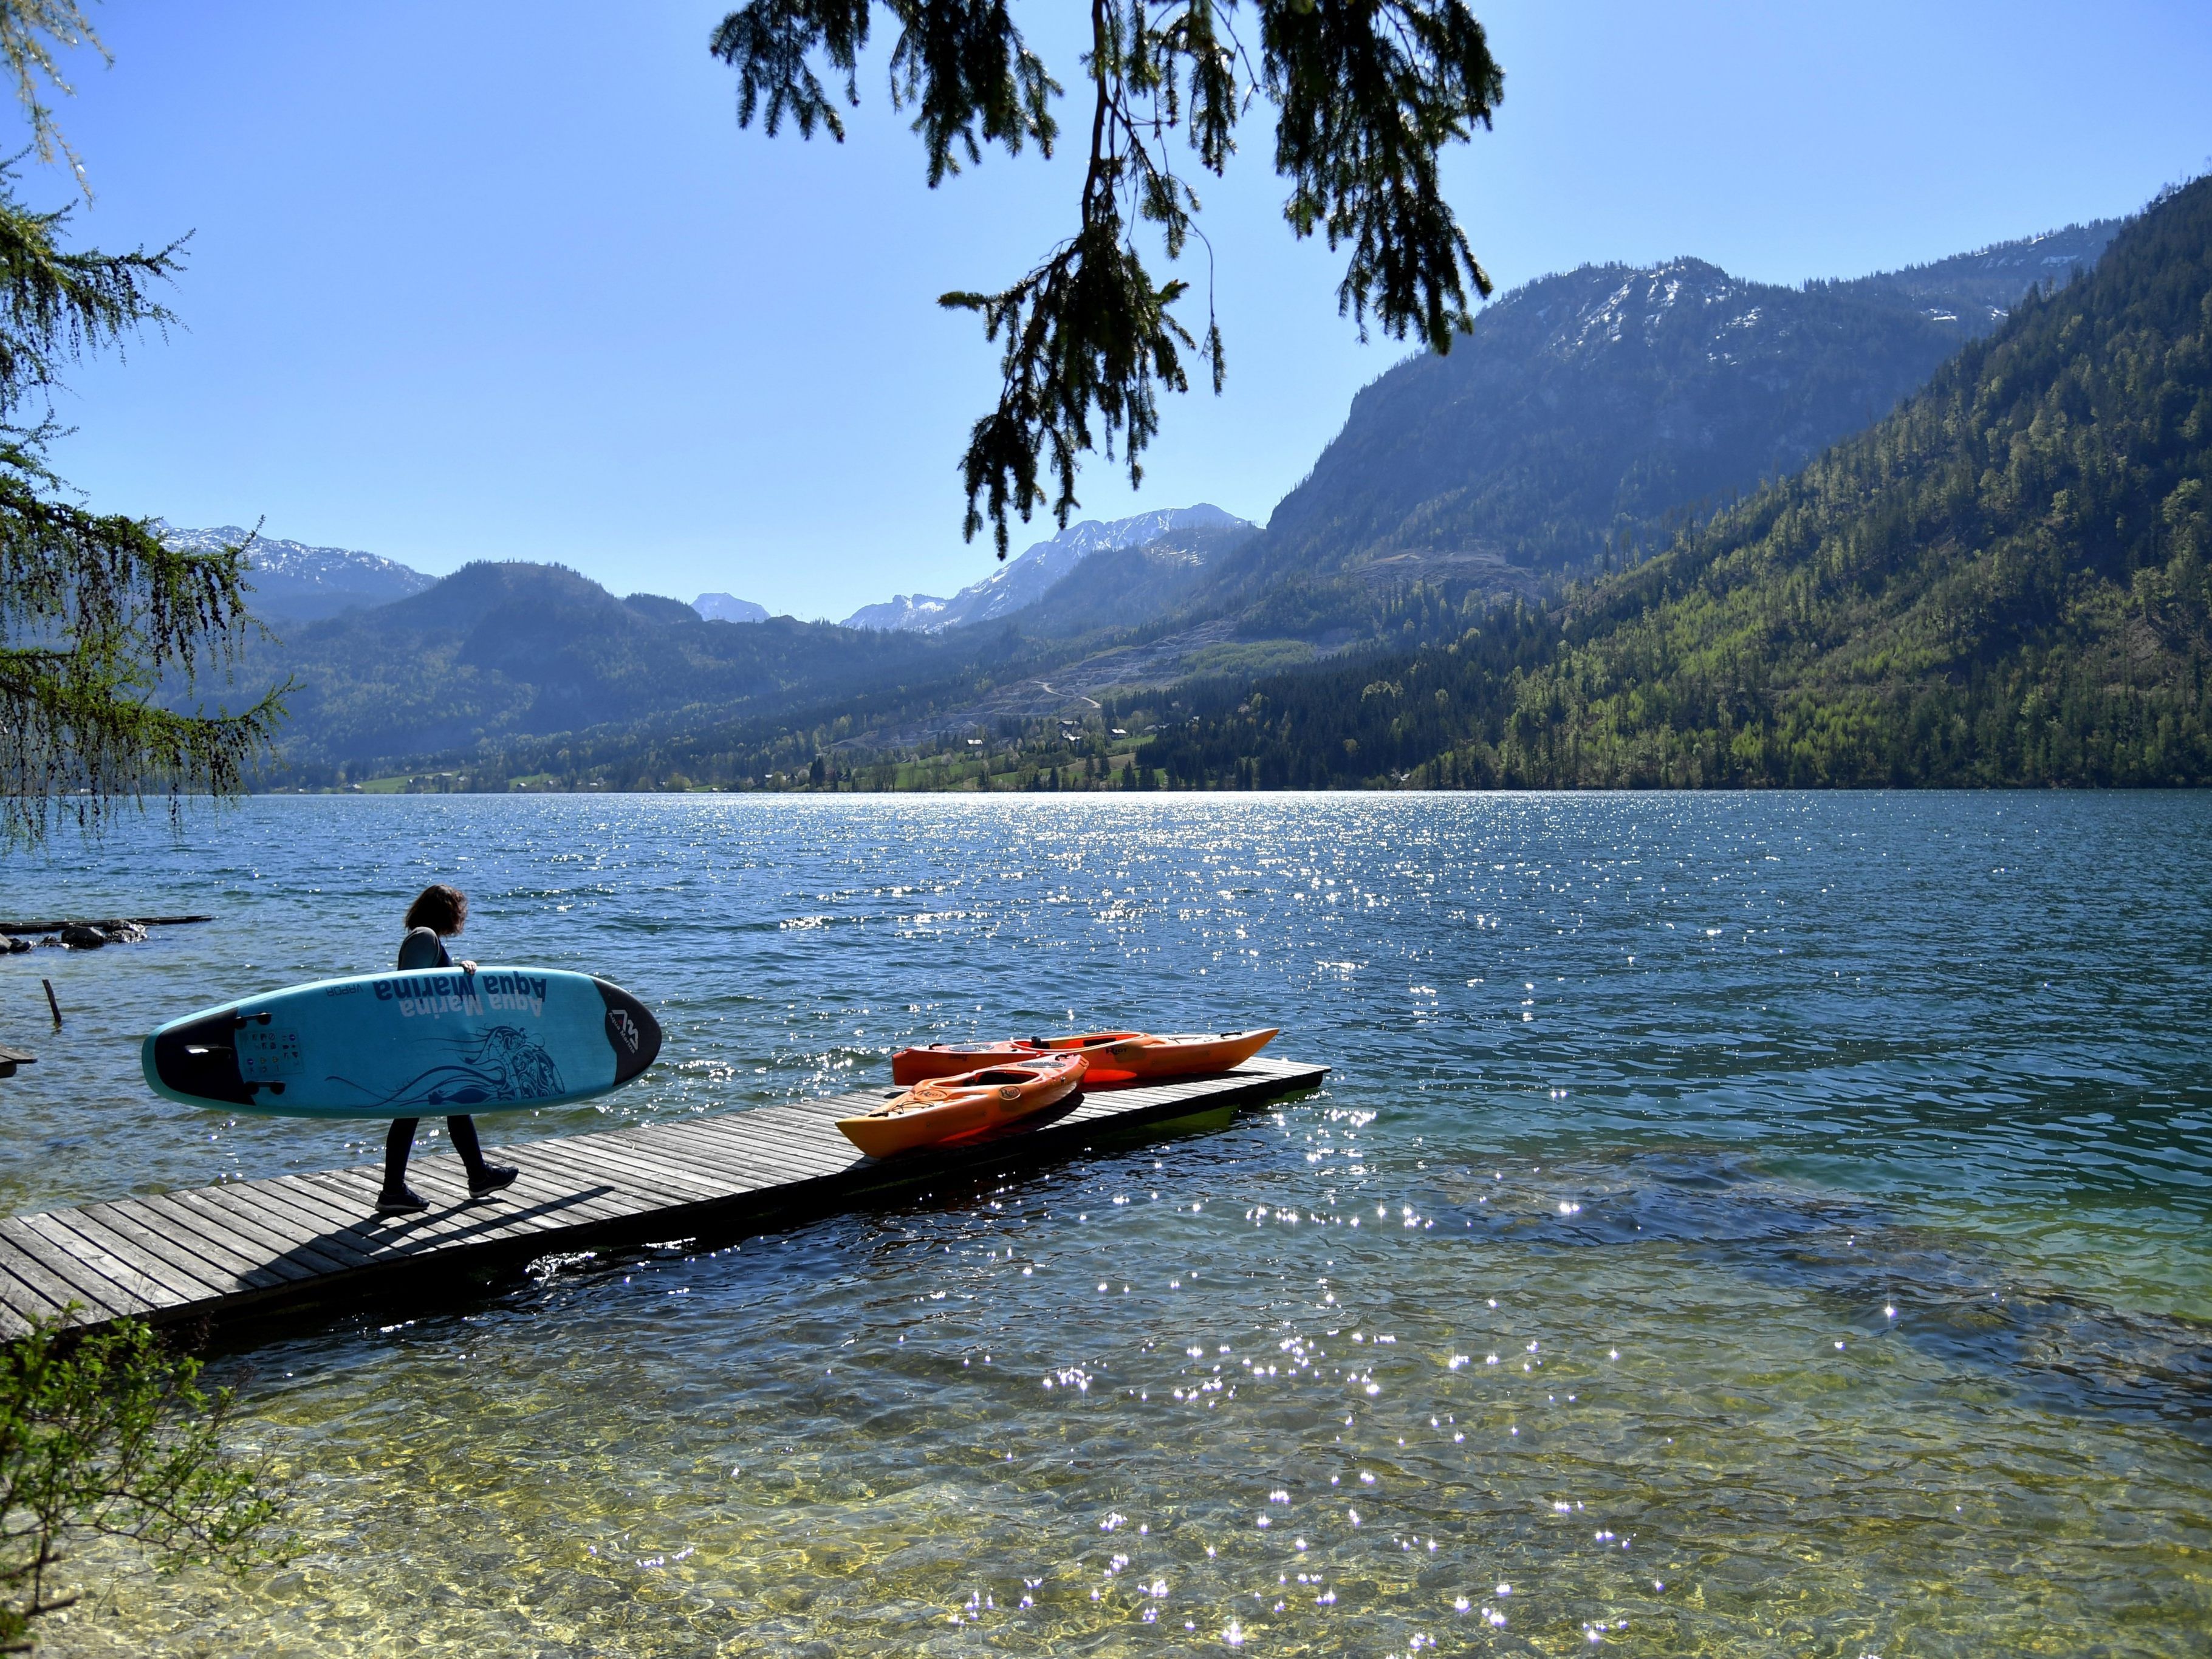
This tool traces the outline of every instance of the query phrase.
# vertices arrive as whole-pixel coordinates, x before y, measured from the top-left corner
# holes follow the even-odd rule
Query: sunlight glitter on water
[[[251,1352],[245,1432],[291,1486],[305,1553],[252,1583],[134,1578],[48,1641],[55,1653],[1182,1651],[1228,1642],[1265,1654],[1587,1650],[1962,1653],[2172,1644],[2206,1626],[2208,1591],[2170,1564],[2212,1546],[2202,1315],[2212,1306],[2197,1200],[2208,1108],[2193,1019],[2209,989],[2206,807],[2186,798],[1163,799],[1132,802],[263,801],[181,854],[155,840],[15,878],[17,907],[218,908],[224,928],[91,958],[33,958],[80,1009],[0,1138],[17,1206],[360,1158],[363,1133],[196,1115],[143,1098],[125,1051],[134,1031],[221,988],[375,966],[411,887],[458,871],[478,953],[592,966],[647,997],[670,1024],[669,1063],[608,1109],[487,1121],[495,1139],[763,1103],[850,1085],[908,1037],[1121,1022],[1198,1030],[1281,1018],[1283,1052],[1338,1066],[1322,1093],[1042,1170],[747,1240],[556,1262],[462,1310],[339,1322]],[[2120,875],[2094,896],[2077,891],[2070,849],[2094,840]]]

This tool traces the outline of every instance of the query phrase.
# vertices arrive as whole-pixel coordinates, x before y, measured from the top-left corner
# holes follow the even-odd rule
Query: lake
[[[300,1558],[253,1580],[131,1575],[41,1638],[50,1654],[1270,1653],[2063,1654],[2179,1652],[2212,1629],[2212,800],[2202,795],[1999,794],[264,799],[7,865],[8,915],[216,913],[137,946],[9,957],[4,1040],[40,1056],[7,1084],[0,1194],[14,1211],[373,1158],[384,1127],[221,1116],[155,1099],[137,1078],[137,1041],[161,1019],[252,990],[388,966],[413,892],[448,878],[471,896],[465,955],[600,972],[659,1012],[668,1046],[646,1080],[592,1107],[485,1118],[487,1143],[743,1108],[878,1083],[906,1042],[1123,1024],[1170,1030],[1281,1023],[1276,1053],[1335,1067],[1323,1091],[1068,1163],[763,1236],[547,1262],[458,1308],[340,1317],[214,1361],[245,1395],[237,1437],[289,1492]],[[52,977],[67,1023],[51,1033],[39,977]],[[95,1587],[119,1554],[82,1559]]]

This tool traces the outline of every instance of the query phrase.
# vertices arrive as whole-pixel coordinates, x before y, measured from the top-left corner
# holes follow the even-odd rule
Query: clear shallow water
[[[2207,1242],[2212,803],[2197,797],[1916,796],[265,800],[171,841],[152,830],[4,872],[9,913],[214,909],[224,921],[120,951],[7,958],[6,1034],[42,1057],[10,1083],[0,1194],[15,1208],[347,1161],[379,1131],[207,1116],[148,1098],[135,1076],[135,1039],[161,1017],[260,986],[384,965],[410,893],[444,877],[471,892],[470,954],[605,972],[661,1011],[672,1040],[655,1078],[593,1109],[488,1121],[494,1139],[768,1103],[873,1080],[908,1037],[1117,1021],[1178,1029],[1281,1020],[1281,1051],[1337,1066],[1325,1091],[1194,1132],[731,1246],[556,1265],[462,1311],[342,1322],[251,1352],[245,1435],[293,1489],[303,1557],[254,1583],[131,1578],[47,1643],[81,1653],[1187,1651],[1344,1652],[2174,1653],[2212,1627],[2212,1247]],[[53,976],[70,1024],[47,1033],[39,974]]]

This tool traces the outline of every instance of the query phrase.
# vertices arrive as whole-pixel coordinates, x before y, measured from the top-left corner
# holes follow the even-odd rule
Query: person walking
[[[453,886],[436,883],[424,889],[405,914],[406,933],[398,950],[397,969],[403,971],[454,967],[443,940],[461,934],[468,914],[466,896]],[[405,1175],[419,1117],[395,1119],[387,1135],[384,1184],[375,1209],[381,1215],[403,1215],[427,1211],[430,1204],[406,1184]],[[456,1114],[447,1118],[449,1136],[465,1168],[471,1197],[480,1197],[510,1185],[520,1173],[516,1168],[486,1162],[471,1116]],[[475,974],[476,963],[465,959],[457,965],[465,974]]]

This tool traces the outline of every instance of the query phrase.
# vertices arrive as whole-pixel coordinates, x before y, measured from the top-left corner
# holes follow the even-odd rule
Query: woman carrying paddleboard
[[[466,896],[454,887],[441,884],[427,887],[411,904],[405,917],[406,934],[398,951],[397,967],[401,972],[455,967],[442,941],[464,931],[467,911]],[[394,1119],[387,1138],[384,1184],[376,1208],[381,1215],[409,1214],[429,1209],[429,1203],[406,1185],[405,1174],[419,1118]],[[465,1167],[471,1196],[481,1196],[504,1188],[517,1179],[517,1168],[486,1163],[471,1116],[456,1114],[447,1118],[450,1137]],[[458,964],[464,973],[474,974],[477,964],[466,959]]]

